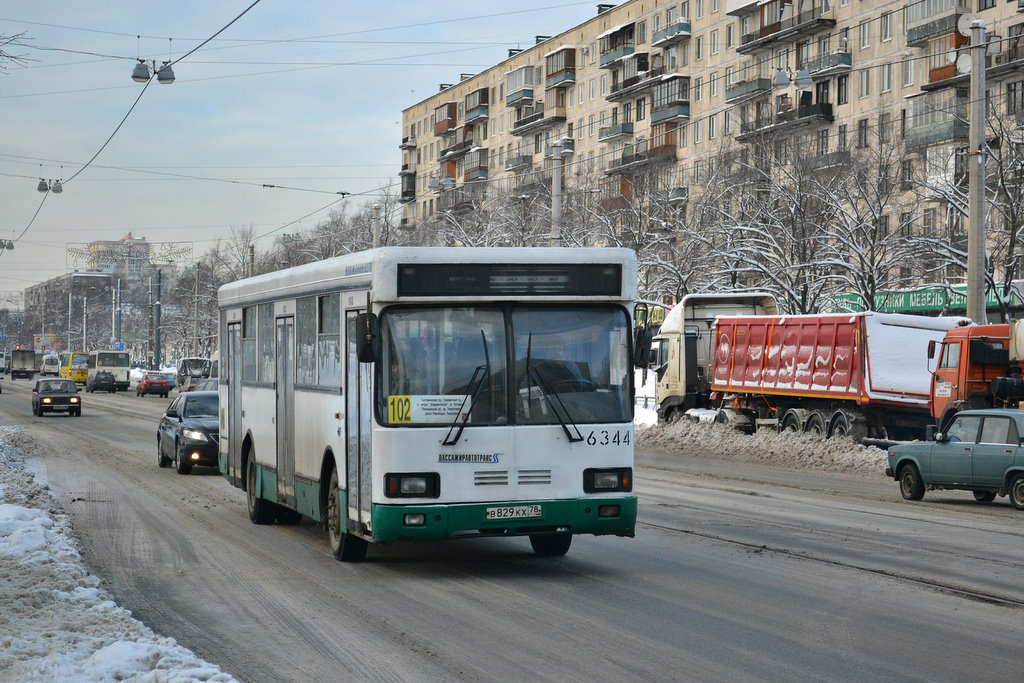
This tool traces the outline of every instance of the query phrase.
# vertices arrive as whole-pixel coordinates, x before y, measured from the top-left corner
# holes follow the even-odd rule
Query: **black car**
[[[116,392],[116,380],[112,373],[105,371],[99,371],[88,377],[86,383],[86,391],[92,393],[98,390],[112,393]]]
[[[32,393],[32,410],[34,415],[41,416],[46,412],[66,412],[72,416],[81,416],[81,401],[77,386],[73,380],[67,379],[42,379],[37,381]]]
[[[160,420],[157,437],[159,467],[169,467],[173,462],[179,474],[189,474],[193,465],[218,466],[219,431],[218,416],[219,404],[217,391],[191,391],[177,396],[171,403]]]

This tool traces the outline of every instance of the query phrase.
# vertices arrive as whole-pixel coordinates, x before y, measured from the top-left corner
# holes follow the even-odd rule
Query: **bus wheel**
[[[573,536],[569,533],[556,533],[554,534],[531,534],[529,538],[532,547],[536,555],[545,557],[562,556],[566,554],[570,547]]]
[[[251,452],[247,470],[246,482],[247,504],[249,515],[252,522],[256,524],[272,524],[275,516],[270,502],[258,497],[256,493],[256,479],[257,467]]]
[[[337,470],[333,469],[331,474],[329,486],[328,500],[326,520],[332,557],[343,562],[358,562],[365,559],[368,546],[367,541],[342,530],[345,517],[341,502],[341,497]]]

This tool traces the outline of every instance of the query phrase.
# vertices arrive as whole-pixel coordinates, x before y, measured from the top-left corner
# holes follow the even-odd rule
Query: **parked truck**
[[[933,423],[929,408],[931,377],[927,354],[930,344],[941,341],[947,332],[961,323],[958,319],[869,312],[848,314],[720,317],[715,321],[711,387],[719,404],[742,430],[752,431],[762,427],[815,434],[822,437],[848,436],[856,440],[871,439],[886,441],[923,438]]]
[[[940,342],[929,344],[928,357],[935,365],[930,394],[930,412],[939,430],[943,432],[947,423],[958,412],[965,409],[1003,407],[1018,408],[1024,399],[1024,382],[1021,375],[1021,362],[1024,358],[1024,321],[1015,321],[1009,324],[967,325],[951,329]]]
[[[38,367],[35,352],[31,349],[15,349],[11,351],[10,373],[12,381],[20,377],[24,377],[31,379],[34,375]]]
[[[761,292],[728,292],[724,293],[700,293],[687,295],[668,312],[652,345],[654,354],[653,369],[656,375],[655,399],[659,421],[670,421],[693,409],[709,408],[712,349],[712,324],[717,316],[745,314],[758,315],[773,315],[777,313],[777,302],[773,295]]]

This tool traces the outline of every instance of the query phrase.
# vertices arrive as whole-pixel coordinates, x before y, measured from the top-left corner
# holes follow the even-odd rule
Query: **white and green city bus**
[[[299,522],[303,515],[326,525],[332,554],[344,562],[364,559],[369,542],[491,536],[527,536],[538,555],[564,555],[574,534],[634,536],[637,506],[633,488],[633,309],[637,279],[636,255],[628,249],[500,248],[383,248],[330,259],[230,283],[220,288],[220,470],[231,483],[247,491],[249,517],[257,524]]]

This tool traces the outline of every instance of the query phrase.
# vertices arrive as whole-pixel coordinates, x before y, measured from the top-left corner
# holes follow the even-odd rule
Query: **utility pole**
[[[551,235],[551,246],[560,246],[561,240],[561,212],[562,190],[562,153],[563,139],[553,141],[553,151],[554,165],[552,179]]]
[[[193,333],[192,356],[198,356],[198,314],[199,306],[198,301],[199,279],[199,266],[197,263],[194,269],[194,318]]]
[[[160,329],[161,309],[161,304],[160,300],[161,294],[161,282],[162,272],[158,267],[157,272],[157,283],[155,307],[154,338],[154,369],[159,370],[161,366],[161,333]]]
[[[88,296],[83,297],[83,315],[82,350],[88,353],[87,336],[87,308]]]
[[[373,212],[371,221],[372,225],[372,232],[373,248],[378,248],[380,245],[380,217],[381,205],[378,203],[374,203],[372,207]]]
[[[985,60],[987,47],[984,21],[976,20],[971,23],[971,57],[968,167],[969,182],[968,227],[967,299],[966,306],[967,317],[979,324],[986,324],[986,274],[985,270],[986,244],[984,219],[985,165],[987,152],[985,141],[985,115],[986,111],[985,92]]]

